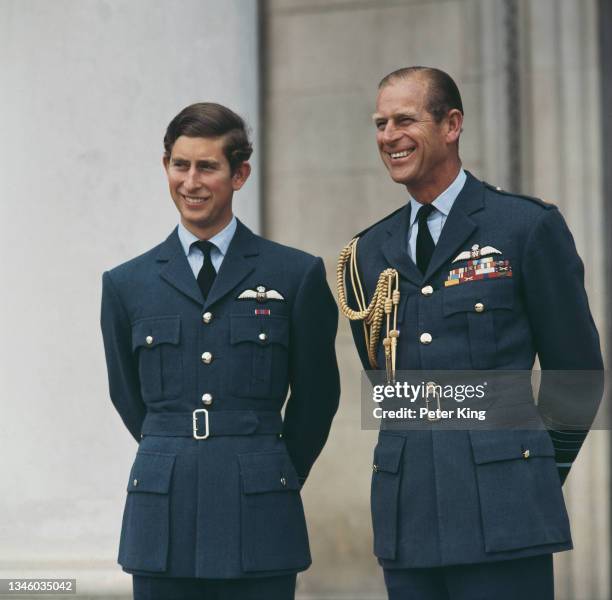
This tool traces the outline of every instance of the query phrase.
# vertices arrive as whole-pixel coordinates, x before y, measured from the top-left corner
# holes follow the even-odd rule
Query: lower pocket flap
[[[142,492],[162,494],[167,494],[169,490],[173,468],[175,460],[175,455],[147,452],[138,452],[135,459],[131,472],[127,490],[129,492]]]
[[[470,431],[471,442],[475,464],[482,464],[500,461],[520,459],[527,459],[535,457],[554,457],[554,450],[548,431],[538,430],[527,431],[502,430],[498,431]]]
[[[244,494],[253,494],[271,492],[280,492],[300,489],[299,481],[294,467],[288,455],[281,452],[264,452],[239,455],[240,467]]]
[[[385,435],[381,435],[374,454],[374,463],[373,468],[376,472],[380,471],[394,473],[398,472],[401,461],[405,438],[401,436]]]

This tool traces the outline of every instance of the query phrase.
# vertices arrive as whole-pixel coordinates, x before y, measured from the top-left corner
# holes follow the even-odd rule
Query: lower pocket
[[[249,572],[257,571],[302,570],[309,566],[311,562],[304,512],[299,492],[300,484],[296,473],[287,452],[263,452],[239,455],[241,482],[241,528],[242,562],[243,570]]]
[[[399,514],[399,497],[401,478],[401,461],[405,441],[405,437],[381,434],[374,453],[373,473],[371,487],[371,505],[374,539],[374,554],[381,559],[395,560],[397,551],[397,537]]]
[[[532,431],[470,431],[478,487],[483,531],[486,552],[508,551],[542,545],[571,542],[569,523],[556,466],[552,444],[547,431],[536,430]]]
[[[146,452],[138,452],[132,469],[127,489],[128,493],[124,513],[119,552],[118,562],[127,569],[157,572],[166,571],[169,542],[169,491],[175,459],[175,455]]]

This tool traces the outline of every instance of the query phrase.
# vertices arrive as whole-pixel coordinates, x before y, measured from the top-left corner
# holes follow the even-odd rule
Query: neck
[[[185,228],[200,240],[209,240],[225,228],[230,222],[233,217],[233,213],[231,211],[228,217],[220,221],[210,225],[204,225],[200,226],[192,223],[187,223],[181,218],[181,222]]]
[[[411,196],[421,204],[430,204],[448,188],[457,177],[461,168],[461,162],[457,157],[457,160],[443,165],[426,181],[416,184],[407,184],[406,187]]]

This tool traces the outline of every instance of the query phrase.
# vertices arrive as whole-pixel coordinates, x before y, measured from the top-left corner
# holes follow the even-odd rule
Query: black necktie
[[[214,246],[211,242],[202,240],[193,243],[191,247],[196,246],[202,251],[204,258],[202,266],[197,277],[197,281],[204,299],[206,299],[217,274],[212,262],[210,254],[211,250]]]
[[[425,274],[435,248],[434,242],[427,224],[427,218],[435,208],[431,204],[427,204],[421,206],[417,213],[418,227],[418,231],[416,247],[416,259],[417,265],[420,271]]]

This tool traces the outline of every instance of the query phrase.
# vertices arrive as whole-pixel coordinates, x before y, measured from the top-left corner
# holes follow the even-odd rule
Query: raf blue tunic
[[[381,272],[391,266],[399,271],[401,294],[399,313],[398,370],[531,370],[537,353],[542,369],[567,370],[602,370],[599,340],[589,309],[583,281],[584,270],[568,228],[557,208],[535,199],[505,193],[488,186],[468,173],[466,182],[451,209],[425,275],[420,272],[406,251],[406,234],[410,218],[410,204],[363,232],[358,243],[358,267],[369,300]],[[550,434],[545,430],[451,431],[433,425],[418,431],[381,431],[374,455],[375,470],[372,481],[372,511],[375,553],[385,569],[444,566],[519,558],[570,549],[572,541]],[[455,285],[445,285],[452,270],[467,266],[467,260],[452,261],[474,245],[491,246],[502,253],[494,258],[511,266],[512,276],[461,281]],[[361,322],[352,322],[353,336],[365,370],[369,368]],[[382,343],[378,349],[378,365],[385,365]],[[528,461],[522,453],[529,448]]]
[[[175,577],[232,578],[280,575],[307,569],[311,561],[300,489],[325,442],[338,404],[339,380],[334,348],[338,310],[327,284],[322,259],[260,238],[239,223],[205,303],[176,231],[154,249],[104,274],[101,318],[111,398],[125,425],[140,445],[129,477],[118,561],[129,573]],[[275,295],[256,297],[258,286]]]

